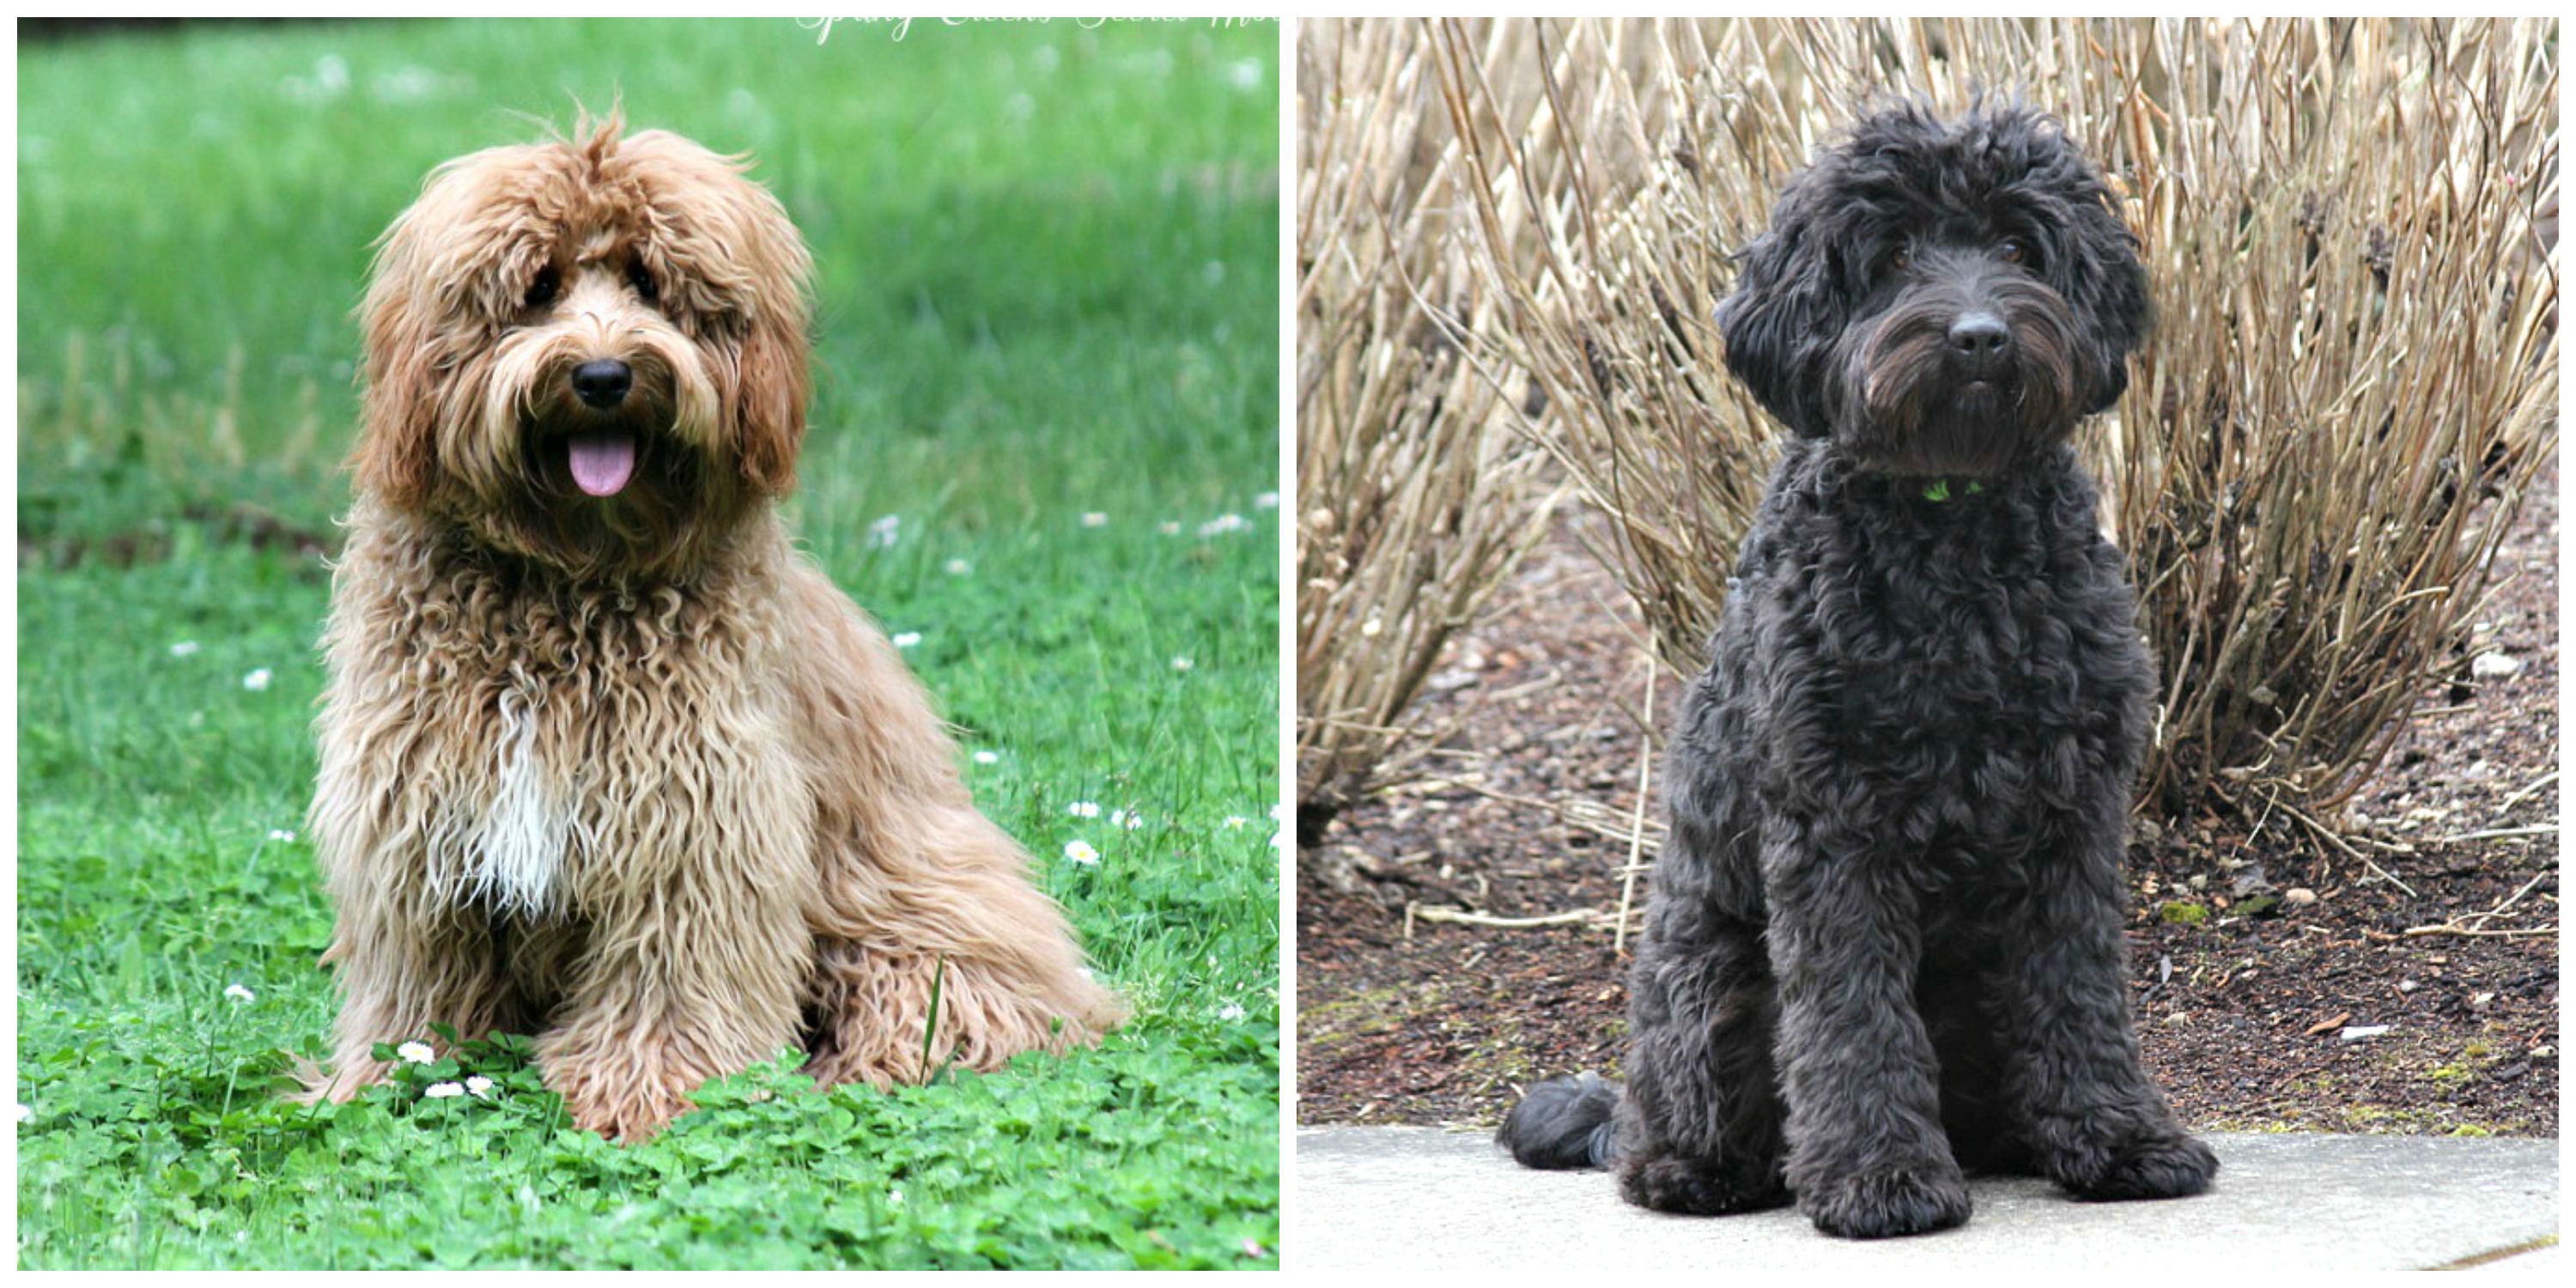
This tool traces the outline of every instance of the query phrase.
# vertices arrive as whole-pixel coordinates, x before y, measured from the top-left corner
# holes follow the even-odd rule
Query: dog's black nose
[[[571,378],[576,393],[587,406],[603,410],[616,407],[624,398],[632,387],[632,373],[627,364],[613,359],[601,359],[583,363],[574,369]]]
[[[1953,353],[1968,373],[1978,376],[1990,375],[2003,367],[2010,351],[2010,333],[2003,321],[1991,312],[1977,311],[1962,315],[1950,327],[1947,338]]]

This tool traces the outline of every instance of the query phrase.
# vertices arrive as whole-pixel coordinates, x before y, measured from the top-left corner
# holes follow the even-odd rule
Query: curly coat
[[[807,393],[808,255],[780,205],[730,160],[667,132],[625,134],[614,119],[566,140],[480,152],[443,165],[383,240],[364,305],[365,389],[347,545],[335,575],[312,828],[338,920],[329,952],[344,999],[329,1068],[308,1071],[309,1094],[343,1100],[384,1075],[370,1049],[448,1025],[466,1039],[494,1030],[535,1032],[539,1066],[577,1124],[625,1141],[647,1137],[680,1112],[696,1084],[803,1045],[819,1083],[919,1081],[946,1061],[989,1070],[1019,1052],[1089,1043],[1124,1018],[1121,1000],[1091,979],[1062,911],[1031,884],[1023,850],[974,809],[930,700],[877,627],[790,545],[772,504],[792,486]]]
[[[2079,419],[2116,402],[2149,316],[2143,268],[2095,170],[2044,117],[2016,108],[1977,111],[1949,125],[1906,107],[1868,118],[1788,184],[1720,314],[1730,370],[1794,432],[1744,544],[1706,671],[1686,694],[1665,771],[1670,826],[1633,971],[1625,1088],[1588,1076],[1540,1084],[1512,1113],[1499,1138],[1530,1166],[1612,1165],[1629,1200],[1659,1210],[1721,1214],[1797,1202],[1821,1230],[1850,1237],[1906,1234],[1960,1224],[1970,1212],[1961,1166],[2042,1174],[2089,1199],[2183,1196],[2208,1186],[2217,1160],[2184,1132],[2142,1067],[2130,1020],[2120,872],[2125,822],[2156,686],[2119,554],[2098,532],[2094,491],[2066,440]]]

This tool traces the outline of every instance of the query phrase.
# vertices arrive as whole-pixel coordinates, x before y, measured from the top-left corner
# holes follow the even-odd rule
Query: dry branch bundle
[[[1404,714],[1450,635],[1465,624],[1541,532],[1534,473],[1543,458],[1509,428],[1502,375],[1477,371],[1471,335],[1493,325],[1494,307],[1448,224],[1460,148],[1445,129],[1422,28],[1408,23],[1309,24],[1299,47],[1298,344],[1297,658],[1300,837],[1310,841],[1335,812],[1402,772],[1431,746],[1430,731],[1407,727]]]

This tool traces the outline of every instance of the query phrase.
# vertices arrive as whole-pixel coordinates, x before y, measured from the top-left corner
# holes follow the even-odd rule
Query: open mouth
[[[636,438],[629,432],[617,429],[599,429],[575,433],[566,439],[569,471],[575,483],[585,493],[594,497],[608,497],[618,494],[632,478],[636,459]]]

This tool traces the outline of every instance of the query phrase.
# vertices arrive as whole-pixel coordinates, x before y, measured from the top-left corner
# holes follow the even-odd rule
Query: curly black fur
[[[2066,439],[2080,419],[2115,402],[2150,318],[2143,269],[2097,173],[2047,118],[2017,107],[1978,110],[1948,125],[1907,107],[1870,117],[1788,184],[1720,314],[1729,367],[1794,433],[1743,548],[1706,672],[1686,695],[1665,775],[1671,825],[1633,972],[1625,1088],[1586,1075],[1534,1087],[1498,1138],[1529,1166],[1612,1165],[1629,1200],[1657,1210],[1724,1214],[1796,1202],[1827,1233],[1880,1237],[1959,1225],[1970,1212],[1961,1166],[2045,1175],[2087,1199],[2166,1197],[2205,1190],[2217,1160],[2183,1130],[2142,1067],[2129,1016],[2119,862],[2155,681],[2118,552],[2098,534],[2095,494]]]

